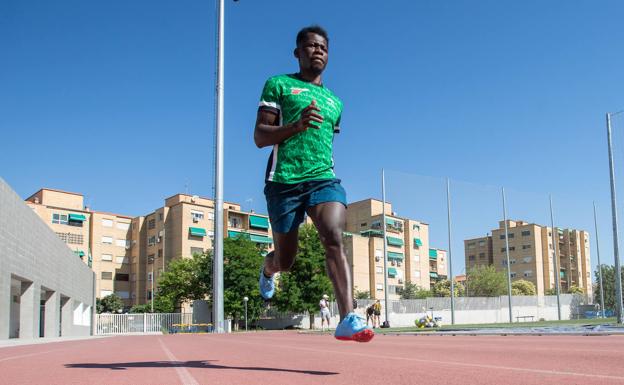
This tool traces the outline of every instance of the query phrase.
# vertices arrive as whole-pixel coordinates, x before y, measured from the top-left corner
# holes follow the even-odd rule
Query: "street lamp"
[[[622,312],[622,292],[621,271],[619,253],[618,226],[615,181],[615,176],[613,156],[612,146],[611,117],[624,112],[624,110],[613,113],[607,113],[606,116],[607,130],[608,148],[610,175],[611,199],[612,213],[613,235],[615,277],[616,321],[618,324],[622,324],[624,320]]]
[[[243,299],[245,308],[245,330],[248,331],[248,326],[247,309],[247,304],[249,299],[246,295]]]

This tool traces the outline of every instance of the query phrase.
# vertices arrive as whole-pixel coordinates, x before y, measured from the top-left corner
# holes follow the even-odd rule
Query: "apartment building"
[[[587,231],[572,229],[556,229],[556,238],[553,237],[552,228],[522,221],[507,220],[508,231],[510,272],[512,280],[524,279],[533,282],[536,287],[538,295],[543,295],[549,290],[555,288],[555,277],[558,276],[561,292],[566,292],[572,285],[581,288],[590,299],[592,294],[591,268],[589,235]],[[507,265],[505,227],[505,222],[500,220],[498,229],[493,229],[490,235],[484,237],[464,240],[466,267],[467,271],[475,267],[485,265],[492,265],[498,270],[507,272]],[[555,246],[552,239],[558,239],[557,246],[557,256],[559,263],[559,272],[555,274]]]
[[[56,234],[76,255],[82,259],[85,264],[92,266],[92,258],[89,254],[90,248],[90,231],[91,213],[84,207],[84,198],[82,194],[50,189],[41,189],[26,199],[25,202]]]
[[[371,298],[384,298],[384,274],[387,274],[389,298],[394,299],[399,297],[397,291],[408,281],[425,288],[430,287],[429,262],[427,255],[429,248],[429,225],[420,221],[401,217],[392,211],[392,204],[386,201],[386,229],[387,235],[385,241],[383,235],[383,202],[373,199],[368,199],[348,204],[344,242],[345,251],[352,271],[354,290],[361,291],[367,291],[371,294]],[[384,242],[386,243],[388,263],[386,272],[384,268]]]
[[[214,200],[193,195],[177,194],[165,199],[163,206],[146,215],[134,217],[90,210],[84,206],[84,199],[82,194],[50,189],[42,189],[25,200],[27,204],[82,260],[92,268],[96,276],[96,298],[102,298],[113,293],[121,297],[127,307],[148,302],[157,288],[158,279],[174,258],[189,258],[194,254],[212,249],[214,236]],[[252,212],[244,212],[238,204],[225,202],[224,207],[224,233],[226,237],[245,237],[264,246],[266,252],[272,251],[273,247],[268,217]]]
[[[440,280],[446,280],[448,277],[448,253],[446,250],[434,248],[429,248],[429,266],[430,286],[432,289],[436,282]]]

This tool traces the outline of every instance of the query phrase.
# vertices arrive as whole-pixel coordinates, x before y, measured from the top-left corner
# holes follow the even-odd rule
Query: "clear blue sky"
[[[469,184],[453,182],[455,272],[463,269],[462,239],[486,234],[500,218],[499,187],[509,188],[510,215],[547,224],[547,194],[553,193],[558,225],[592,230],[591,203],[595,199],[599,207],[603,261],[612,263],[609,209],[609,192],[604,113],[624,108],[624,31],[621,27],[624,5],[621,1],[440,1],[436,0],[356,1],[243,0],[227,3],[226,46],[226,75],[225,198],[266,213],[262,192],[264,170],[269,149],[257,150],[251,136],[261,87],[268,76],[298,70],[292,54],[295,34],[303,26],[318,22],[330,32],[330,63],[323,81],[345,101],[341,133],[335,140],[336,169],[352,201],[381,195],[379,177],[382,166],[388,171],[388,196],[398,212],[431,223],[434,245],[447,248],[443,180],[404,175],[413,174],[473,182]],[[211,197],[214,121],[215,1],[35,1],[3,0],[0,4],[0,175],[24,198],[42,186],[85,193],[88,204],[96,210],[142,215],[162,205],[164,197],[184,191]],[[618,136],[617,154],[624,168],[624,140]],[[624,118],[615,122],[624,130]]]

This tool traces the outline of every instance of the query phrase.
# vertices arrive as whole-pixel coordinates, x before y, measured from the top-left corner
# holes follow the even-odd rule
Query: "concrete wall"
[[[90,335],[94,305],[94,273],[58,237],[8,185],[4,180],[0,177],[0,339],[7,339],[14,335],[20,338],[39,338],[41,328],[45,337]]]

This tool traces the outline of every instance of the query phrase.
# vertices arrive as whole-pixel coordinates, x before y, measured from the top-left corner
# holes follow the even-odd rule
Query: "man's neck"
[[[297,73],[298,77],[307,82],[309,82],[316,85],[321,85],[322,83],[322,78],[321,74],[315,74],[301,70],[300,70],[298,74]]]

